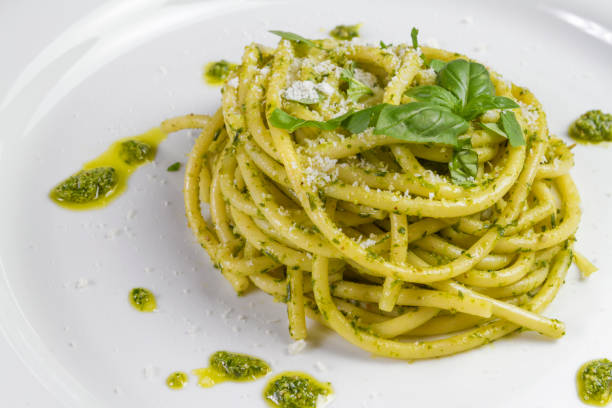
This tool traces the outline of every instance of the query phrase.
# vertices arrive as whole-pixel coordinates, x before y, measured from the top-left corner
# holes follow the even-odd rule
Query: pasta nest
[[[230,76],[222,88],[222,107],[211,117],[192,115],[167,121],[163,126],[170,130],[192,127],[203,129],[190,154],[185,176],[185,205],[189,225],[215,265],[240,295],[253,286],[287,304],[291,335],[295,339],[306,338],[305,315],[329,327],[350,342],[376,355],[405,359],[440,357],[477,347],[523,328],[557,339],[565,333],[563,323],[538,314],[554,299],[572,260],[572,239],[580,221],[579,195],[568,173],[573,164],[571,152],[563,142],[549,135],[544,112],[533,94],[490,71],[496,94],[514,99],[521,107],[513,109],[527,139],[526,146],[512,147],[504,138],[470,124],[467,133],[478,156],[478,172],[471,187],[455,185],[447,174],[454,147],[440,144],[420,144],[373,133],[371,127],[355,135],[341,129],[327,130],[305,127],[290,133],[269,123],[270,114],[277,108],[301,119],[325,121],[349,111],[384,103],[396,105],[412,101],[404,92],[415,86],[433,84],[436,74],[425,62],[434,58],[449,62],[459,54],[433,48],[398,45],[386,48],[333,40],[319,40],[320,49],[281,39],[275,50],[255,43],[245,47],[241,65]],[[354,74],[373,91],[358,101],[348,99],[341,69],[354,62]],[[291,96],[314,87],[321,99],[309,104],[292,101]],[[490,110],[479,120],[495,122],[500,113]],[[210,210],[210,222],[204,216],[206,203]]]

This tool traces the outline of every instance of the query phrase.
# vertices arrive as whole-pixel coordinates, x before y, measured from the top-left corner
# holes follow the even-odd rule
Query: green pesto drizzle
[[[178,390],[183,388],[188,381],[188,375],[183,372],[178,371],[172,373],[167,377],[166,381],[166,385],[170,388],[174,390]]]
[[[275,408],[316,408],[318,401],[322,398],[329,397],[334,392],[330,383],[322,383],[307,374],[299,372],[284,372],[272,378],[265,387],[263,396],[268,405]]]
[[[587,404],[599,406],[603,406],[610,402],[612,398],[612,362],[607,359],[591,360],[586,363],[579,369],[576,377],[578,394],[582,401]]]
[[[612,114],[608,114],[604,113],[600,110],[591,110],[580,116],[569,128],[569,135],[577,141],[588,143],[596,143],[612,141]]]
[[[62,207],[73,210],[86,210],[104,207],[126,190],[129,177],[140,166],[154,159],[157,147],[167,136],[160,128],[154,128],[146,133],[133,137],[122,139],[115,142],[104,152],[94,159],[84,164],[82,169],[57,185],[50,191],[49,196],[54,202]]]
[[[154,294],[150,290],[143,288],[135,288],[130,291],[129,297],[129,301],[132,306],[137,310],[143,312],[153,312],[156,308],[156,300]]]
[[[204,69],[204,74],[203,76],[206,83],[213,86],[218,85],[222,85],[225,81],[231,72],[236,69],[237,65],[229,62],[225,60],[219,60],[221,61],[211,62],[206,65]]]
[[[350,40],[354,38],[359,36],[359,29],[361,26],[361,24],[357,24],[353,25],[338,25],[332,29],[329,33],[329,35],[338,40]]]
[[[216,351],[209,359],[209,367],[197,369],[193,370],[193,373],[198,376],[198,384],[202,387],[207,388],[225,381],[235,381],[240,382],[253,381],[267,374],[270,370],[269,365],[261,359],[244,354],[236,353],[225,351]]]

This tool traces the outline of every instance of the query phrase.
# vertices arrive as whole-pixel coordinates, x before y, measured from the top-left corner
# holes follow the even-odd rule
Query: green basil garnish
[[[506,97],[482,94],[470,100],[464,108],[461,115],[463,117],[467,120],[471,120],[485,112],[492,109],[508,109],[517,108],[520,106],[511,99]]]
[[[416,49],[418,48],[418,36],[419,30],[415,27],[413,27],[411,31],[411,35],[412,43],[413,48]]]
[[[515,147],[525,145],[524,135],[513,111],[503,111],[500,115],[500,120],[496,123],[489,123],[481,122],[479,123],[481,127],[503,137],[508,139],[511,146]]]
[[[521,127],[516,118],[514,112],[510,111],[502,111],[500,117],[501,126],[507,135],[509,141],[512,146],[520,146],[525,145],[524,135]]]
[[[456,145],[458,136],[466,132],[469,126],[468,122],[444,107],[426,102],[413,102],[402,105],[387,105],[381,110],[374,130],[374,134],[382,134],[417,143],[438,143]]]
[[[471,140],[466,138],[464,139],[459,139],[457,147],[454,150],[452,159],[449,163],[449,168],[451,179],[454,184],[460,185],[466,187],[470,187],[475,185],[475,180],[478,169],[478,154],[472,149]]]
[[[373,95],[373,91],[367,86],[358,80],[354,76],[354,64],[349,64],[348,67],[343,69],[341,75],[341,79],[347,82],[349,86],[347,90],[347,95],[349,99],[354,102],[358,102],[363,96]]]
[[[437,85],[426,85],[424,86],[414,87],[405,92],[405,94],[419,101],[432,103],[446,108],[454,112],[457,110],[459,101],[451,92]]]
[[[440,71],[438,75],[438,84],[452,93],[459,99],[462,109],[466,106],[469,101],[481,95],[494,95],[494,87],[489,75],[489,73],[483,65],[475,62],[469,62],[463,59],[457,59],[447,63]]]
[[[447,62],[437,59],[431,59],[427,61],[426,60],[426,65],[431,68],[437,73],[438,73],[445,67],[446,63]]]
[[[302,43],[311,47],[318,48],[323,48],[312,41],[301,36],[297,34],[289,32],[274,30],[268,31],[273,34],[277,35],[284,39],[295,42]]]

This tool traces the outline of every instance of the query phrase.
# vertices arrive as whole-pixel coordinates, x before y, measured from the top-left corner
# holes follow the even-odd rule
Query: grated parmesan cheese
[[[306,104],[311,104],[318,103],[320,99],[320,96],[317,90],[316,84],[313,82],[308,80],[306,81],[295,81],[284,91],[283,96],[286,100],[293,101]]]
[[[305,349],[307,344],[305,340],[302,339],[294,342],[288,345],[287,350],[289,355],[295,355],[300,353]]]

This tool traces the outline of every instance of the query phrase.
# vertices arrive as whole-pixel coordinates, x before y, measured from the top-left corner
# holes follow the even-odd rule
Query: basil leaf
[[[483,65],[475,62],[469,62],[463,59],[457,59],[447,63],[440,71],[438,75],[438,84],[451,92],[459,99],[462,109],[466,106],[469,101],[481,95],[494,95],[494,87],[489,75],[489,73]]]
[[[505,138],[508,138],[508,136],[504,130],[500,127],[498,123],[490,123],[480,122],[479,124],[485,129]]]
[[[464,108],[461,115],[463,117],[467,120],[471,120],[485,112],[492,109],[506,109],[517,108],[520,106],[511,99],[503,96],[494,96],[486,94],[483,94],[471,99]]]
[[[433,85],[426,85],[417,87],[411,88],[405,92],[405,94],[421,102],[427,102],[445,107],[453,111],[456,109],[459,101],[451,92],[439,86]]]
[[[324,130],[333,130],[339,127],[346,118],[353,114],[353,112],[349,112],[343,115],[331,119],[327,121],[322,121],[306,120],[298,118],[280,109],[276,108],[269,117],[268,120],[271,125],[278,128],[285,129],[291,132],[303,127],[315,127]]]
[[[393,46],[393,44],[392,43],[386,44],[381,40],[379,43],[381,49],[386,49]]]
[[[296,117],[280,109],[276,108],[272,113],[268,119],[269,123],[275,127],[287,130],[291,132],[303,127],[314,127],[323,130],[333,130],[339,127],[343,127],[352,133],[357,134],[362,132],[376,123],[380,112],[387,104],[382,104],[354,112],[348,112],[340,116],[331,119],[327,121],[304,120]]]
[[[467,138],[468,139],[459,139],[457,147],[454,150],[452,159],[449,163],[449,168],[451,179],[454,184],[460,185],[466,187],[470,187],[475,185],[474,181],[477,175],[478,167],[478,155],[472,148],[471,139]]]
[[[411,31],[411,35],[412,43],[414,49],[418,48],[418,36],[419,30],[415,27],[413,27]]]
[[[525,145],[523,131],[515,116],[514,112],[510,111],[502,111],[500,118],[501,127],[505,132],[508,136],[508,140],[513,147]]]
[[[362,132],[368,128],[373,126],[378,120],[381,110],[388,104],[380,104],[372,107],[361,110],[353,113],[342,122],[342,126],[350,132],[354,134],[357,134]]]
[[[176,162],[172,164],[167,168],[168,173],[169,172],[175,172],[179,170],[181,166],[181,164],[180,162]]]
[[[302,43],[308,46],[316,48],[323,48],[312,41],[301,36],[297,34],[289,32],[273,30],[268,31],[273,34],[277,35],[284,39],[296,42],[298,43]]]
[[[446,63],[447,62],[437,59],[431,59],[425,64],[430,68],[434,69],[435,72],[438,73],[445,67]]]
[[[469,126],[467,121],[444,108],[427,102],[413,102],[402,105],[387,105],[382,109],[376,122],[374,134],[381,134],[413,142],[424,143],[436,143],[457,145],[457,136],[466,132]]]
[[[351,64],[348,69],[343,68],[341,75],[341,79],[348,82],[349,86],[347,90],[347,95],[349,99],[354,102],[358,102],[361,97],[369,95],[373,95],[373,91],[367,86],[358,80],[354,76],[354,66]]]

